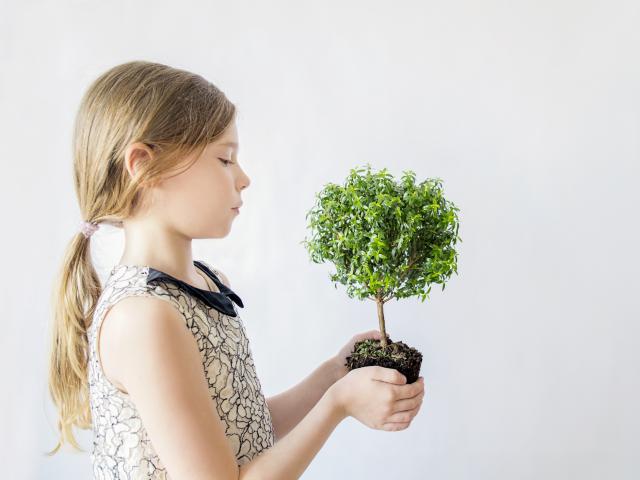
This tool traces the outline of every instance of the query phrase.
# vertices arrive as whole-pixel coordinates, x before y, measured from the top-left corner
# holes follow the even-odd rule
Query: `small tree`
[[[316,204],[306,215],[313,238],[303,240],[313,262],[318,263],[331,261],[337,270],[329,278],[346,286],[348,297],[375,300],[377,308],[382,347],[388,346],[383,305],[392,298],[396,299],[419,296],[422,302],[429,296],[432,284],[441,284],[444,291],[445,283],[457,268],[456,242],[461,239],[458,235],[459,225],[458,208],[444,197],[440,178],[428,179],[416,185],[414,172],[406,170],[398,183],[385,168],[378,172],[371,172],[371,167],[367,162],[367,168],[353,168],[343,185],[328,183],[316,197]]]

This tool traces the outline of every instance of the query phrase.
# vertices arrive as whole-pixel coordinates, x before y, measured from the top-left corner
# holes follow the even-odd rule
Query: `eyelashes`
[[[218,159],[221,160],[225,166],[230,165],[228,164],[232,164],[235,163],[231,161],[226,159],[220,158]]]

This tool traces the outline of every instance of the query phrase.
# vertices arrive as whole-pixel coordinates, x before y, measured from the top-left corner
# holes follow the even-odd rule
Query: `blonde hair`
[[[145,204],[145,188],[182,167],[189,168],[192,162],[186,162],[185,157],[195,152],[194,162],[207,145],[218,137],[235,118],[236,108],[217,87],[197,74],[158,63],[143,61],[131,61],[111,68],[93,81],[82,98],[75,120],[73,139],[74,184],[83,221],[122,226],[122,222]],[[82,451],[73,434],[72,426],[88,430],[91,426],[88,379],[88,345],[87,334],[102,287],[91,261],[89,239],[79,230],[69,242],[54,288],[52,299],[53,320],[49,361],[49,390],[59,415],[58,426],[59,436],[58,445],[46,455],[54,455],[65,442]],[[152,161],[142,162],[133,178],[127,171],[124,158],[127,145],[141,141],[154,152]]]

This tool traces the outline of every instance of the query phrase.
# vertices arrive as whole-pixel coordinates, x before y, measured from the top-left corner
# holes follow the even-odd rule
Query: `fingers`
[[[420,405],[412,409],[394,413],[388,417],[385,421],[385,423],[410,423],[417,414],[420,408]]]
[[[374,329],[369,331],[358,334],[353,337],[356,342],[359,341],[367,339],[379,339],[383,338],[379,330]]]
[[[404,407],[399,408],[386,418],[383,425],[404,424],[410,424],[418,413],[423,403],[423,394],[419,394],[415,399],[403,400],[402,402],[412,402],[410,403],[404,403]],[[397,406],[400,402],[398,402]]]
[[[424,378],[419,376],[418,380],[411,384],[395,385],[392,387],[395,400],[398,400],[415,397],[415,396],[424,391]]]
[[[398,400],[399,401],[394,402],[392,409],[393,412],[399,412],[413,409],[421,405],[423,401],[424,397],[424,392],[422,392],[411,398]]]
[[[406,384],[406,377],[395,369],[388,368],[376,366],[370,367],[374,369],[373,374],[373,378],[377,380],[398,385],[402,385]]]
[[[393,422],[389,423],[384,423],[381,429],[385,431],[397,431],[406,429],[410,424],[410,422]]]

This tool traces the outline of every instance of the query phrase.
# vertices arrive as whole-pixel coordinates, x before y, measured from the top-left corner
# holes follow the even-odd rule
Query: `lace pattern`
[[[185,324],[196,340],[212,400],[220,417],[226,425],[225,432],[239,465],[245,464],[264,450],[274,445],[274,433],[269,410],[256,371],[242,319],[236,310],[236,317],[224,314],[190,294],[174,282],[165,280],[146,283],[149,266],[118,265],[111,271],[96,308],[93,321],[88,330],[89,350],[89,389],[93,436],[93,444],[90,456],[95,480],[170,479],[169,475],[155,451],[134,404],[127,394],[119,389],[105,376],[97,351],[98,335],[103,318],[110,307],[123,298],[130,296],[151,296],[165,300],[174,305],[183,316]],[[203,262],[213,272],[218,273],[207,264]]]

